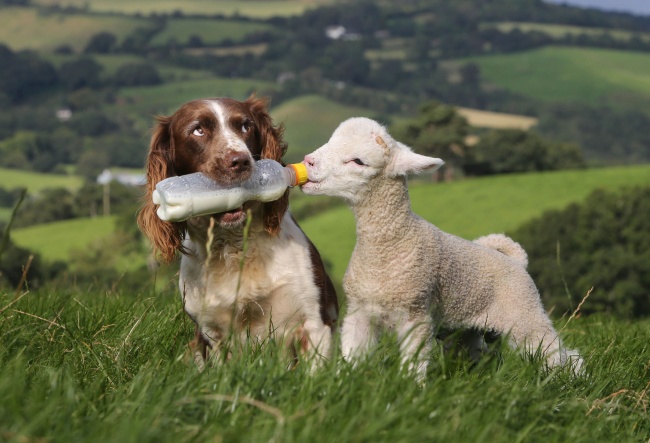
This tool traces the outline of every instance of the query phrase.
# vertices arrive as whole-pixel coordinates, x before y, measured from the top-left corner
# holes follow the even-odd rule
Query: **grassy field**
[[[136,121],[139,129],[145,133],[151,126],[155,115],[168,115],[172,113],[182,104],[193,99],[223,96],[239,99],[246,99],[251,91],[257,91],[261,95],[274,87],[273,83],[249,79],[233,79],[210,76],[205,78],[200,78],[189,81],[182,79],[157,86],[145,87],[122,88],[118,94],[118,104],[106,108],[110,112],[126,113]]]
[[[100,0],[35,0],[31,3],[46,6],[59,5],[64,7],[71,6],[88,9],[93,12],[111,12],[125,14],[141,14],[145,15],[158,14],[169,14],[179,11],[188,15],[194,14],[207,15],[232,15],[236,14],[253,18],[266,18],[274,16],[290,16],[302,14],[305,10],[333,2],[333,0],[260,0],[247,1],[225,0],[214,1],[208,0],[140,0],[128,1]]]
[[[541,32],[555,38],[561,38],[567,35],[575,36],[583,34],[584,35],[595,36],[608,35],[614,39],[628,41],[637,36],[644,41],[650,41],[650,34],[646,33],[633,32],[619,29],[612,29],[588,27],[565,25],[542,23],[518,22],[499,22],[497,23],[485,23],[481,28],[495,28],[503,32],[510,32],[517,29],[523,32]]]
[[[40,253],[45,260],[62,260],[67,261],[70,257],[70,251],[77,249],[83,249],[94,241],[113,233],[115,222],[114,217],[98,217],[94,218],[75,219],[50,223],[12,230],[11,235],[12,240],[18,245]]]
[[[151,26],[146,19],[132,17],[102,16],[75,14],[51,13],[43,14],[32,8],[2,7],[0,11],[0,41],[8,46],[13,50],[29,49],[47,52],[63,45],[68,45],[76,51],[82,50],[88,42],[91,36],[100,32],[110,32],[120,39],[131,33],[136,29]]]
[[[569,203],[582,200],[595,188],[613,189],[642,184],[650,184],[650,165],[529,174],[505,175],[440,184],[414,183],[409,187],[414,212],[433,223],[443,230],[468,239],[491,233],[507,232],[513,230],[523,223],[540,215],[546,210],[563,208]],[[335,281],[340,283],[356,240],[354,218],[348,207],[342,206],[301,221],[301,225],[326,260],[332,265],[331,274]],[[323,198],[302,196],[304,200]]]
[[[469,124],[475,127],[499,129],[516,129],[527,130],[534,126],[538,123],[538,119],[530,117],[519,115],[466,108],[458,107],[457,111],[462,117],[466,118]]]
[[[650,433],[648,414],[648,344],[650,340],[650,321],[624,322],[605,317],[576,318],[561,332],[567,343],[580,349],[586,360],[586,376],[578,379],[563,371],[545,372],[535,358],[523,358],[497,344],[476,363],[434,348],[425,385],[419,385],[399,368],[396,341],[388,336],[368,359],[354,368],[342,360],[339,352],[320,370],[311,376],[302,362],[290,371],[276,343],[247,346],[228,361],[200,373],[186,358],[187,343],[193,336],[193,328],[176,297],[118,293],[111,295],[64,288],[28,293],[16,301],[12,291],[0,292],[0,399],[0,441],[59,442],[82,441],[113,442],[313,442],[424,441],[467,442],[646,442]]]
[[[207,19],[192,19],[188,18],[182,19],[175,18],[167,21],[165,28],[163,31],[155,35],[151,42],[153,46],[160,45],[165,45],[170,41],[174,41],[181,44],[186,44],[192,35],[200,37],[204,44],[211,45],[220,43],[226,40],[237,42],[247,35],[256,32],[273,30],[272,26],[260,23],[240,21]]]
[[[39,173],[35,172],[11,169],[0,168],[0,186],[6,189],[21,188],[27,188],[29,192],[33,193],[45,188],[61,187],[73,190],[80,188],[83,183],[82,178],[77,176],[71,176]]]
[[[309,153],[326,142],[339,124],[347,118],[358,116],[372,117],[373,113],[368,109],[347,106],[339,104],[317,95],[309,95],[296,98],[283,103],[277,107],[273,108],[271,114],[276,123],[284,122],[286,128],[285,137],[290,146],[286,157],[287,161],[301,161],[305,154]]]
[[[647,74],[650,70],[650,54],[638,52],[564,47],[547,47],[519,53],[470,58],[463,61],[472,61],[479,64],[483,78],[496,85],[523,95],[546,101],[575,101],[598,105],[610,105],[616,107],[647,108],[650,103],[650,78]]]

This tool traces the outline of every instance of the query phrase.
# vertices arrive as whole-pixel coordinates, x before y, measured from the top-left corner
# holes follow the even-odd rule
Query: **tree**
[[[117,44],[117,38],[114,34],[107,32],[101,32],[92,36],[89,42],[85,48],[83,52],[87,54],[95,53],[100,54],[108,54],[114,52],[116,48]]]
[[[539,288],[545,305],[564,311],[571,311],[593,286],[590,296],[581,309],[584,313],[607,312],[625,318],[650,317],[650,267],[650,216],[650,187],[623,189],[617,192],[598,190],[594,192],[581,204],[573,204],[563,210],[546,212],[543,216],[526,224],[512,233],[512,237],[523,245],[529,256],[529,270]],[[571,298],[567,294],[567,288]]]
[[[61,79],[61,83],[69,90],[75,90],[86,87],[94,88],[100,86],[100,74],[103,68],[96,61],[90,58],[85,57],[79,59],[63,63],[59,70],[59,75]]]
[[[130,63],[121,66],[114,75],[113,80],[114,84],[119,87],[142,86],[146,86],[160,84],[162,80],[156,68],[152,64],[142,63]]]
[[[417,118],[404,123],[396,124],[390,129],[396,139],[410,146],[417,152],[427,155],[441,158],[446,162],[447,174],[451,175],[453,168],[460,168],[465,161],[466,149],[465,139],[470,129],[466,119],[458,114],[453,106],[446,105],[436,101],[431,101],[421,104]]]
[[[583,168],[585,164],[580,148],[576,144],[568,143],[554,142],[544,139],[533,131],[509,129],[505,130],[493,130],[482,136],[479,141],[472,149],[472,155],[464,167],[467,173],[476,175],[506,173],[541,171],[577,168]]]

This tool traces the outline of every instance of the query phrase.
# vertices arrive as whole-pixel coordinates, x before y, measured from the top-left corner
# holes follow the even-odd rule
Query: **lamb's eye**
[[[202,128],[200,127],[194,128],[193,135],[202,137],[205,134]]]
[[[361,159],[357,158],[350,160],[350,162],[354,162],[356,164],[361,166],[365,166],[365,164]]]

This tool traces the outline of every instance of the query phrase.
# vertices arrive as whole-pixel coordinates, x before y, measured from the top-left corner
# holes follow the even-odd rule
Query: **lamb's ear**
[[[427,172],[433,172],[439,168],[444,164],[444,161],[438,158],[429,157],[415,153],[409,148],[401,143],[397,142],[397,147],[394,151],[394,154],[391,163],[387,166],[387,171],[393,176],[412,174],[419,174]]]

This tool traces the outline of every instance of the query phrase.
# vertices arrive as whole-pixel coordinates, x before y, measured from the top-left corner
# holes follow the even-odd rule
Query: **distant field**
[[[231,16],[235,14],[255,18],[266,18],[274,16],[290,16],[302,14],[305,10],[333,2],[332,0],[265,0],[249,1],[221,0],[217,1],[203,0],[140,0],[126,1],[104,0],[33,0],[33,4],[49,6],[55,5],[85,8],[93,12],[114,12],[126,14],[140,14],[149,15],[154,13],[163,14],[169,14],[179,11],[185,14],[215,15],[219,14]]]
[[[83,180],[77,176],[68,176],[52,174],[46,174],[12,169],[0,168],[0,186],[6,189],[10,189],[22,187],[27,187],[29,192],[37,192],[44,188],[61,187],[73,190],[78,189],[83,184]]]
[[[285,102],[276,108],[272,108],[272,117],[276,123],[284,122],[286,128],[285,139],[290,144],[286,159],[290,161],[300,161],[305,155],[326,142],[339,124],[347,118],[359,116],[372,117],[372,111],[367,109],[347,106],[339,104],[317,95],[307,95]]]
[[[155,35],[151,42],[153,46],[160,45],[164,45],[171,41],[183,44],[186,44],[191,37],[196,36],[200,37],[204,44],[212,45],[220,43],[226,40],[237,42],[247,35],[256,32],[273,30],[272,26],[260,23],[242,21],[207,19],[176,18],[168,20],[163,31]]]
[[[11,237],[16,244],[39,253],[47,260],[68,260],[70,251],[74,249],[83,248],[94,241],[111,234],[114,230],[115,217],[96,217],[70,220],[51,223],[12,230]]]
[[[243,99],[247,98],[251,91],[256,91],[261,95],[274,88],[274,83],[249,79],[233,79],[216,77],[215,76],[189,81],[180,81],[166,83],[158,86],[126,88],[121,89],[118,93],[118,104],[106,108],[110,111],[126,113],[137,121],[139,129],[145,131],[151,126],[154,116],[159,114],[166,115],[173,113],[181,104],[193,99],[222,96]]]
[[[414,183],[409,187],[414,211],[443,230],[471,240],[485,234],[511,231],[523,223],[540,215],[546,210],[563,208],[569,203],[582,200],[595,188],[613,189],[642,184],[650,184],[650,165],[640,166],[529,174],[505,175],[439,184]],[[355,224],[351,211],[344,205],[299,222],[318,248],[325,260],[332,264],[333,278],[340,283],[355,243]]]
[[[514,54],[474,57],[463,60],[479,63],[482,77],[496,85],[523,95],[546,101],[575,101],[598,105],[611,105],[617,107],[650,107],[650,54],[638,52],[564,47],[547,47]]]
[[[11,7],[2,7],[0,11],[0,41],[15,50],[31,49],[41,51],[50,51],[62,45],[68,45],[76,51],[82,50],[94,34],[105,31],[115,34],[119,39],[131,33],[136,29],[150,26],[149,21],[145,19],[132,17],[104,16],[77,14],[49,13],[45,14],[39,13],[36,9]]]
[[[13,209],[9,208],[0,207],[0,222],[8,222],[11,215],[12,210]]]
[[[487,111],[458,107],[457,111],[461,116],[465,117],[470,125],[476,127],[499,129],[516,129],[527,130],[534,126],[538,123],[538,119],[526,116]]]
[[[481,28],[496,28],[503,32],[509,32],[515,29],[518,29],[523,32],[528,32],[535,31],[544,33],[555,38],[561,38],[567,35],[572,35],[574,36],[582,34],[593,36],[607,35],[617,40],[623,40],[627,41],[637,37],[645,41],[650,41],[650,34],[614,29],[588,27],[565,25],[538,23],[519,22],[500,22],[496,23],[485,23]]]

